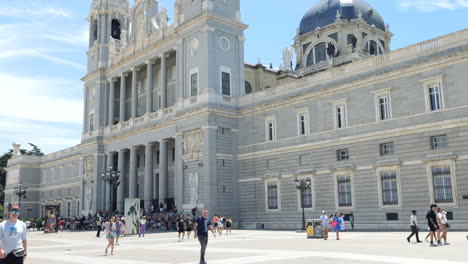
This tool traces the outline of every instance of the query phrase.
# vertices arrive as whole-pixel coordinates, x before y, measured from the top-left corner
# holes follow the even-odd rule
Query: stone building
[[[90,27],[87,75],[83,78],[85,99],[82,142],[77,146],[38,158],[17,155],[9,161],[5,205],[18,199],[13,190],[20,184],[28,186],[28,194],[21,205],[32,206],[32,215],[41,215],[46,204],[61,205],[62,216],[72,216],[112,209],[122,211],[124,198],[140,198],[143,207],[160,205],[189,212],[194,207],[207,208],[213,213],[229,215],[243,228],[297,228],[300,224],[302,205],[308,217],[317,217],[321,211],[352,213],[362,228],[406,228],[410,210],[417,209],[422,215],[430,203],[438,203],[448,212],[454,227],[468,228],[468,89],[468,30],[463,30],[394,51],[390,50],[392,34],[377,10],[360,0],[321,0],[305,14],[297,30],[292,47],[282,49],[283,62],[280,69],[244,63],[244,31],[248,27],[241,21],[240,0],[176,0],[170,25],[167,10],[159,7],[157,1],[137,0],[131,8],[126,0],[94,0],[88,19]],[[104,181],[102,175],[111,165],[120,172],[120,184],[116,188]],[[295,178],[311,178],[312,188],[300,193],[295,187]]]

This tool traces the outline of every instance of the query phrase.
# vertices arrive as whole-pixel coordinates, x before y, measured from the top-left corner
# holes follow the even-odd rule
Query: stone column
[[[79,215],[77,216],[81,216],[82,212],[82,208],[84,199],[84,170],[83,172],[84,164],[84,158],[82,157],[80,157],[79,168],[80,186],[79,201],[78,206],[78,210],[77,208]],[[5,200],[6,202],[6,199]]]
[[[149,60],[147,63],[147,75],[146,98],[146,113],[151,113],[153,108],[153,61]]]
[[[184,74],[185,66],[183,62],[184,56],[183,58],[184,50],[183,41],[182,39],[177,41],[176,58],[176,72],[177,70],[176,77],[176,102],[185,98],[184,91],[184,89],[186,81],[184,77]]]
[[[218,211],[217,204],[217,178],[216,161],[217,163],[216,154],[216,134],[217,127],[203,127],[203,175],[200,174],[199,179],[199,186],[206,185],[206,192],[200,194],[199,199],[202,198],[205,207],[214,212]]]
[[[114,78],[111,78],[110,82],[109,99],[109,110],[108,125],[110,126],[114,125],[114,112],[115,94],[115,85]]]
[[[124,210],[125,182],[125,154],[126,150],[121,150],[119,151],[118,156],[118,169],[120,172],[120,183],[117,190],[117,209],[121,214]]]
[[[161,102],[160,109],[165,109],[167,106],[167,58],[165,53],[163,53],[163,55],[161,57],[161,67],[160,72],[161,70],[160,77],[161,81],[160,90]]]
[[[103,181],[101,175],[101,173],[105,167],[105,163],[104,165],[105,159],[104,154],[100,153],[102,154],[95,154],[94,157],[94,177],[93,196],[92,194],[93,201],[90,207],[90,210],[93,210],[93,213],[96,213],[98,210],[103,209],[104,205],[103,201],[104,197],[103,188]]]
[[[89,131],[88,120],[89,116],[88,115],[88,106],[89,94],[88,87],[84,87],[84,107],[83,124],[83,132],[85,133]]]
[[[174,191],[175,203],[177,207],[178,208],[182,209],[183,202],[184,196],[183,198],[184,192],[183,193],[184,186],[184,179],[183,181],[184,175],[183,160],[182,155],[183,157],[183,135],[181,134],[177,134],[175,140],[175,182],[174,186],[175,190]]]
[[[145,164],[144,185],[144,207],[147,208],[151,208],[153,196],[153,143],[147,143],[145,146]]]
[[[167,139],[164,139],[160,141],[159,167],[159,198],[160,202],[165,202],[163,201],[167,198],[168,180],[168,156],[167,158],[168,152],[168,143]]]
[[[111,190],[112,186],[107,182],[105,184],[106,188],[105,189],[105,209],[108,210],[112,210],[112,200],[111,196],[112,192]],[[111,167],[112,166],[113,168],[113,153],[108,153],[107,158],[107,164],[106,162],[107,167],[105,168],[106,174]]]
[[[120,93],[120,112],[119,119],[120,123],[121,123],[125,122],[126,118],[125,119],[126,107],[126,75],[124,72],[121,76]]]
[[[131,147],[130,150],[130,162],[129,167],[130,165],[129,178],[129,198],[138,198],[137,187],[138,178],[137,175],[138,166],[137,161],[137,148],[135,147]]]
[[[138,80],[138,69],[135,67],[132,72],[132,85],[131,92],[132,90],[131,109],[131,117],[132,119],[137,117],[138,112],[138,86],[137,88]]]

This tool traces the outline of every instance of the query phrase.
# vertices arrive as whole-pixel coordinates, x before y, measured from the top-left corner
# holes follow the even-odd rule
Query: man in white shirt
[[[0,250],[0,255],[1,263],[6,264],[23,264],[26,258],[27,246],[27,230],[26,226],[24,222],[18,219],[20,214],[20,210],[19,206],[15,205],[10,208],[9,214],[9,218],[5,221],[0,224],[0,237],[1,241]]]
[[[322,232],[324,240],[327,240],[328,238],[328,224],[329,220],[327,215],[325,211],[322,211],[322,215],[320,217]]]
[[[410,239],[415,235],[416,235],[417,243],[421,243],[423,242],[419,240],[419,229],[420,229],[417,223],[417,211],[415,210],[413,210],[410,219],[410,225],[412,233],[411,233],[409,237],[407,237],[407,240],[410,244]]]

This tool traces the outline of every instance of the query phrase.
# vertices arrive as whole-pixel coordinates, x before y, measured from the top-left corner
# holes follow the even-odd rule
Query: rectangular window
[[[67,204],[67,216],[70,217],[71,217],[71,204],[69,201]]]
[[[440,136],[435,136],[431,137],[431,148],[434,149],[438,149],[447,148],[448,146],[448,139],[446,135],[438,135]]]
[[[388,94],[383,96],[379,96],[378,99],[379,117],[380,120],[386,120],[390,119],[390,106]]]
[[[303,205],[304,208],[312,208],[312,189],[310,188],[307,189],[301,192],[301,209]]]
[[[386,143],[380,144],[380,152],[381,156],[393,155],[394,153],[394,143],[392,142],[388,143]]]
[[[396,171],[384,171],[382,172],[381,173],[382,189],[383,203],[385,205],[398,205],[398,189],[397,184]]]
[[[266,140],[267,142],[276,140],[276,122],[275,118],[270,118],[266,119],[266,124],[265,122],[266,130]]]
[[[269,183],[267,187],[268,203],[268,209],[270,210],[274,210],[279,208],[278,203],[278,187],[276,183]]]
[[[222,93],[223,95],[230,96],[231,94],[231,77],[230,73],[224,72],[222,72]]]
[[[336,118],[335,116],[336,125],[335,123],[336,128],[342,128],[346,127],[346,118],[345,105],[337,105],[335,109]]]
[[[337,150],[337,159],[338,161],[349,160],[349,150],[347,149],[339,149],[341,150]]]
[[[352,206],[352,200],[351,181],[351,177],[349,176],[339,176],[338,179],[338,192],[339,206],[342,207],[347,207]]]
[[[435,111],[443,109],[442,108],[442,103],[441,90],[439,84],[434,84],[428,87],[429,105],[431,111]]]
[[[387,221],[398,221],[399,217],[398,218],[398,213],[387,213],[386,216]]]
[[[198,73],[195,73],[191,75],[190,80],[191,93],[191,97],[197,96],[198,94]]]
[[[94,114],[95,113],[89,115],[89,131],[94,131],[94,121],[95,123],[94,118]]]
[[[452,187],[451,178],[451,174],[450,167],[433,167],[432,172],[434,191],[434,198],[436,203],[452,203],[453,201]]]

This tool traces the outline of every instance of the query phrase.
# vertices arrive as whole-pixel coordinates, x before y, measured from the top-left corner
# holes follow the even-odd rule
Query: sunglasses
[[[19,215],[21,213],[18,211],[12,211],[12,215],[13,214]]]

